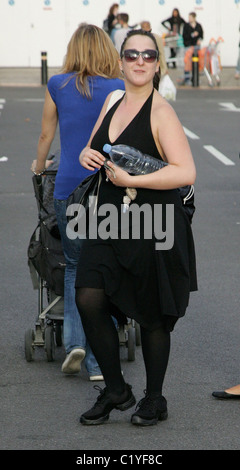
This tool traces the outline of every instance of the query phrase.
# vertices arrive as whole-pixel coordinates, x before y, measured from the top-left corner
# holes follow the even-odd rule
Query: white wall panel
[[[109,8],[114,2],[110,0],[0,0],[0,16],[1,20],[0,35],[0,67],[15,66],[41,66],[41,51],[48,51],[48,65],[56,67],[61,66],[66,52],[67,43],[78,24],[84,21],[102,26],[102,22],[107,15]],[[119,0],[120,12],[128,12],[130,25],[138,23],[145,19],[151,22],[153,31],[161,34],[165,30],[161,25],[161,21],[170,16],[173,8],[178,7],[181,15],[187,20],[189,11],[195,11],[197,15],[197,20],[201,23],[204,30],[204,38],[203,45],[207,45],[212,36],[216,38],[222,35],[224,42],[221,47],[221,61],[224,66],[235,66],[237,59],[238,52],[240,13],[240,0]]]

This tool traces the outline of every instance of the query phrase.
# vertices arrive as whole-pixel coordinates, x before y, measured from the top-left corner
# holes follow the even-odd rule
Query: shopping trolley
[[[181,34],[168,33],[164,33],[162,34],[162,38],[164,49],[165,57],[167,57],[170,53],[170,56],[166,60],[168,66],[183,68],[184,66],[184,46],[183,39]],[[171,57],[171,49],[174,49],[175,53],[175,57]]]
[[[206,77],[208,81],[209,86],[213,87],[215,85],[220,86],[221,82],[220,75],[221,70],[220,49],[220,45],[223,41],[223,37],[220,37],[216,40],[213,38],[210,39],[208,46],[202,49],[199,59],[203,61],[203,70]]]

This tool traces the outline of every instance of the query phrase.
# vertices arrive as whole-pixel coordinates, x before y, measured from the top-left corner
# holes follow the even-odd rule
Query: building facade
[[[0,67],[39,67],[41,63],[41,52],[47,52],[48,66],[61,67],[69,39],[79,23],[84,22],[92,23],[102,27],[103,21],[106,17],[110,7],[114,2],[110,0],[0,0],[1,23],[0,34]],[[125,12],[129,14],[129,22],[131,26],[140,23],[143,19],[151,22],[153,33],[163,34],[166,30],[160,23],[171,15],[173,8],[177,7],[182,17],[187,21],[189,12],[194,11],[197,15],[197,21],[202,25],[204,32],[203,46],[207,45],[212,38],[217,39],[222,36],[223,41],[220,48],[222,66],[236,66],[238,54],[240,11],[240,0],[119,0],[119,12]]]

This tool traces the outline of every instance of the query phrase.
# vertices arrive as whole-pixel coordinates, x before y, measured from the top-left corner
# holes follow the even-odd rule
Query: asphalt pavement
[[[42,71],[41,67],[0,67],[0,86],[28,86],[32,87],[39,86],[52,76],[60,71],[60,67],[48,67]],[[220,89],[240,89],[240,79],[235,79],[235,67],[222,67],[220,74]],[[183,77],[183,71],[181,67],[174,68],[170,67],[173,64],[170,64],[168,71],[170,76],[177,88],[182,88],[177,81]],[[212,88],[209,86],[209,82],[205,74],[201,72],[199,75],[199,86],[194,88],[195,90]],[[217,89],[215,77],[213,76],[213,89]],[[187,86],[188,89],[192,87]]]
[[[12,83],[4,82],[1,68],[0,109],[0,206],[1,270],[0,275],[1,297],[0,360],[0,406],[1,410],[0,450],[71,450],[88,455],[91,451],[109,453],[113,450],[141,455],[168,451],[239,450],[239,432],[240,410],[238,401],[218,401],[211,396],[212,390],[220,390],[234,385],[240,382],[239,367],[239,232],[240,228],[239,149],[239,122],[240,100],[237,82],[234,78],[234,68],[227,87],[178,88],[176,101],[172,103],[187,133],[197,167],[196,196],[196,211],[193,222],[197,258],[199,291],[192,295],[186,316],[178,322],[172,336],[171,354],[163,392],[168,401],[169,419],[153,427],[139,428],[130,424],[131,409],[123,414],[115,410],[111,414],[109,422],[101,426],[85,427],[79,424],[79,415],[91,406],[98,394],[89,381],[84,366],[78,375],[69,377],[62,374],[61,367],[65,354],[63,346],[57,348],[54,362],[48,362],[43,348],[37,348],[34,362],[26,362],[24,351],[24,335],[27,328],[34,328],[37,314],[37,291],[33,289],[27,263],[27,248],[31,235],[37,224],[37,206],[33,191],[30,166],[35,155],[40,128],[45,88],[32,78],[31,86],[21,82],[19,75],[11,73]],[[123,374],[127,382],[131,383],[137,400],[142,398],[145,385],[141,347],[137,346],[135,362],[128,361],[125,347],[121,350]],[[51,150],[59,148],[58,133]]]

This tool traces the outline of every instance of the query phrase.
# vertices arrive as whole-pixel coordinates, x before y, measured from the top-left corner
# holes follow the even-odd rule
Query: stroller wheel
[[[128,338],[127,342],[128,354],[128,361],[134,361],[135,359],[135,329],[132,327],[131,326],[128,330]]]
[[[135,324],[135,333],[136,339],[135,337],[136,342],[136,346],[140,346],[141,344],[141,335],[140,326],[136,321]]]
[[[25,357],[28,362],[30,362],[33,360],[34,350],[34,332],[32,329],[28,329],[25,333]]]
[[[55,325],[55,336],[56,344],[58,347],[62,346],[62,326],[58,321]]]
[[[54,361],[55,356],[55,352],[54,333],[53,326],[48,324],[45,330],[45,348],[48,362],[50,362]]]

